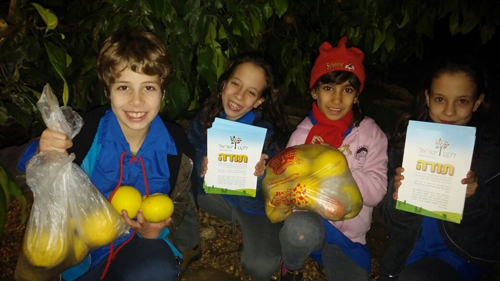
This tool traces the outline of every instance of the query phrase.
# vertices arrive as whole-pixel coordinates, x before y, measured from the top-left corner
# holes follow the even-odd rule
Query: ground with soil
[[[223,221],[202,211],[198,212],[200,223],[200,231],[202,238],[201,244],[203,252],[202,258],[191,264],[188,270],[182,277],[182,281],[225,280],[240,280],[249,281],[252,279],[245,274],[240,263],[241,245],[241,231],[237,226],[234,231],[231,223]],[[21,207],[17,201],[13,201],[9,207],[6,225],[0,241],[0,280],[10,281],[14,279],[14,272],[26,224],[21,224],[20,219]],[[380,255],[387,236],[386,230],[379,223],[374,223],[367,237],[369,249],[373,257],[372,262],[372,280],[376,280],[378,276],[378,264],[377,259]],[[320,266],[312,260],[308,259],[305,264],[304,271],[305,280],[312,280],[317,281],[326,280],[325,276]],[[270,279],[273,280],[278,280],[278,272]],[[32,198],[28,198],[29,202],[31,206]],[[215,238],[206,238],[215,235]]]

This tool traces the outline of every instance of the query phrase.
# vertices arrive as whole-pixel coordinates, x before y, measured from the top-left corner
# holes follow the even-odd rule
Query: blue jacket
[[[200,121],[200,113],[192,121],[188,129],[187,136],[190,142],[195,148],[196,155],[195,158],[195,176],[193,182],[193,190],[197,190],[198,194],[204,194],[203,185],[203,178],[198,176],[201,169],[203,159],[207,154],[207,139],[206,135],[203,131],[202,125]],[[265,215],[264,204],[264,200],[262,192],[262,182],[263,176],[258,177],[256,197],[236,196],[223,196],[226,200],[248,213],[252,214]],[[265,144],[263,153],[268,155],[270,160],[276,153],[275,148],[276,143],[274,142],[270,143],[274,133],[273,126],[268,122],[257,116],[252,125],[268,129],[267,130]]]
[[[174,252],[180,257],[182,256],[173,246],[166,236],[177,228],[182,221],[186,209],[190,201],[188,193],[191,187],[190,177],[192,170],[192,160],[194,156],[194,150],[187,140],[183,129],[176,124],[162,119],[158,116],[152,121],[150,129],[139,151],[135,154],[137,161],[133,159],[128,143],[127,143],[116,118],[109,106],[104,106],[82,115],[84,121],[84,125],[81,131],[73,140],[73,146],[67,153],[75,153],[76,158],[74,162],[81,165],[83,170],[88,174],[94,184],[107,199],[116,186],[120,177],[120,169],[123,170],[122,181],[121,185],[130,185],[135,187],[144,195],[145,187],[143,167],[145,172],[149,188],[149,194],[160,193],[167,193],[174,201],[176,207],[173,216],[173,223],[161,233],[158,239],[163,239],[170,244]],[[38,141],[34,141],[23,148],[17,167],[18,171],[23,172],[25,164],[36,152]],[[93,267],[105,258],[109,253],[109,245],[91,252]],[[114,248],[124,242],[131,234],[114,241]],[[120,166],[121,155],[125,152],[124,160]],[[144,168],[139,159],[143,160]]]

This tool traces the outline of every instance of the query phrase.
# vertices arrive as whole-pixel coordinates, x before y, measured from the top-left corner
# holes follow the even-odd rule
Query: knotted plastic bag
[[[311,144],[306,144],[286,148],[269,161],[263,181],[263,190],[265,201],[265,209],[267,217],[273,222],[284,221],[294,209],[299,209],[313,211],[319,214],[324,218],[331,221],[336,221],[350,219],[356,216],[362,208],[363,200],[357,185],[352,176],[344,155],[337,149],[329,145]]]
[[[129,228],[128,224],[91,182],[86,173],[77,165],[73,161],[76,156],[54,151],[43,151],[31,158],[26,165],[26,181],[33,193],[34,200],[24,237],[15,273],[16,280],[47,280],[59,274],[66,269],[80,263],[88,254],[90,250],[104,246],[128,233]],[[59,107],[58,102],[49,85],[46,85],[37,106],[47,127],[65,133],[71,139],[78,133],[83,125],[82,118],[69,107]]]

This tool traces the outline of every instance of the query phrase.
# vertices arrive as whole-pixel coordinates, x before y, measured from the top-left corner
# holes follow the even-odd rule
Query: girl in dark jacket
[[[217,91],[208,98],[201,111],[192,122],[188,130],[188,139],[196,149],[195,168],[201,175],[194,184],[200,194],[197,197],[200,208],[220,218],[238,223],[241,227],[243,235],[243,249],[241,259],[245,271],[255,280],[269,280],[280,264],[281,252],[278,234],[282,224],[274,224],[269,221],[264,212],[264,200],[262,196],[261,183],[265,167],[265,160],[274,156],[280,149],[284,148],[288,139],[290,129],[283,110],[280,94],[277,88],[277,82],[271,66],[262,56],[255,54],[243,54],[230,61],[225,71],[219,79]],[[267,132],[261,161],[256,166],[255,174],[258,178],[256,197],[234,196],[210,194],[203,194],[203,177],[207,169],[207,129],[211,127],[215,117],[266,128]]]
[[[382,220],[391,230],[388,245],[380,261],[381,280],[480,280],[489,266],[500,261],[500,175],[500,147],[489,124],[499,118],[492,118],[493,109],[488,99],[484,75],[471,63],[464,60],[449,59],[431,74],[427,88],[422,96],[418,96],[415,109],[401,119],[396,131],[389,154],[389,183],[387,195],[379,206]],[[402,156],[407,125],[409,120],[415,120],[477,127],[476,140],[471,169],[461,183],[467,186],[462,222],[458,224],[402,211],[395,209],[399,188],[404,177],[402,163]]]

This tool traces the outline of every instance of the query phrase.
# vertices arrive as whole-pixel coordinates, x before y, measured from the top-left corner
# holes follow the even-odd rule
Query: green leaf
[[[9,179],[8,185],[10,194],[20,203],[21,207],[21,223],[24,223],[27,219],[28,216],[27,211],[27,200],[23,193],[22,192],[21,188],[11,179]]]
[[[260,31],[260,23],[258,19],[252,14],[251,16],[250,14],[251,20],[252,33],[253,37],[257,37],[259,35]]]
[[[149,0],[147,1],[151,9],[153,16],[157,19],[161,19],[164,15],[165,0]]]
[[[287,11],[289,3],[288,4],[288,0],[275,0],[276,11],[277,15],[281,18],[282,15]]]
[[[217,30],[215,25],[214,22],[210,22],[209,24],[209,28],[207,34],[205,38],[205,42],[206,44],[210,44],[217,39]]]
[[[4,201],[0,201],[2,204],[3,205],[8,206],[10,202],[9,182],[9,178],[7,173],[1,165],[0,168],[0,193],[2,193],[6,196],[4,196]]]
[[[198,8],[200,7],[200,0],[187,0],[184,6],[184,13],[185,15],[184,20],[189,20],[187,19],[191,18],[192,13]]]
[[[385,31],[381,32],[377,29],[374,29],[375,38],[373,50],[372,52],[374,53],[379,49],[380,45],[384,42],[386,34],[386,32]]]
[[[272,13],[274,13],[272,8],[269,2],[267,2],[264,6],[263,10],[265,18],[268,19],[274,14]]]
[[[19,76],[20,76],[18,67],[16,65],[14,73],[12,77],[12,81],[17,82],[19,81]]]
[[[198,61],[197,70],[201,77],[203,77],[207,82],[211,91],[215,88],[217,77],[217,71],[213,62],[214,53],[213,49],[209,46],[204,46],[198,53]]]
[[[384,43],[385,48],[389,54],[392,51],[395,46],[396,42],[394,35],[392,30],[388,30]]]
[[[383,29],[386,30],[387,30],[387,29],[390,25],[392,21],[392,17],[390,15],[386,17],[385,16],[383,23]]]
[[[5,125],[6,121],[10,118],[9,117],[4,110],[0,110],[0,125]]]
[[[172,117],[178,116],[186,107],[187,103],[189,99],[189,92],[187,88],[186,83],[177,78],[168,86],[167,92],[167,99],[168,103],[167,105],[168,115]]]
[[[460,30],[459,27],[459,9],[457,8],[455,8],[452,12],[449,18],[449,25],[450,33],[453,35],[457,34]]]
[[[58,19],[56,15],[50,9],[46,9],[40,5],[36,3],[31,3],[36,9],[44,22],[47,26],[46,31],[52,30],[56,28],[58,24]]]
[[[410,18],[408,8],[407,6],[405,9],[403,21],[402,20],[401,24],[398,24],[398,28],[400,29],[404,27],[409,22]]]
[[[461,32],[462,34],[466,34],[472,30],[477,25],[479,21],[476,15],[473,10],[469,9],[468,9],[465,14],[464,16],[464,20],[461,27]]]
[[[45,48],[46,48],[49,59],[52,65],[63,81],[64,82],[63,89],[63,105],[67,105],[69,98],[69,90],[67,82],[65,77],[66,73],[66,68],[68,64],[66,60],[67,60],[68,54],[61,48],[53,44],[49,41],[44,41]]]
[[[218,79],[222,74],[224,72],[225,66],[227,59],[224,55],[222,51],[222,49],[220,45],[216,40],[215,42],[213,42],[212,46],[214,50],[214,55],[212,63],[216,68],[216,73]]]

